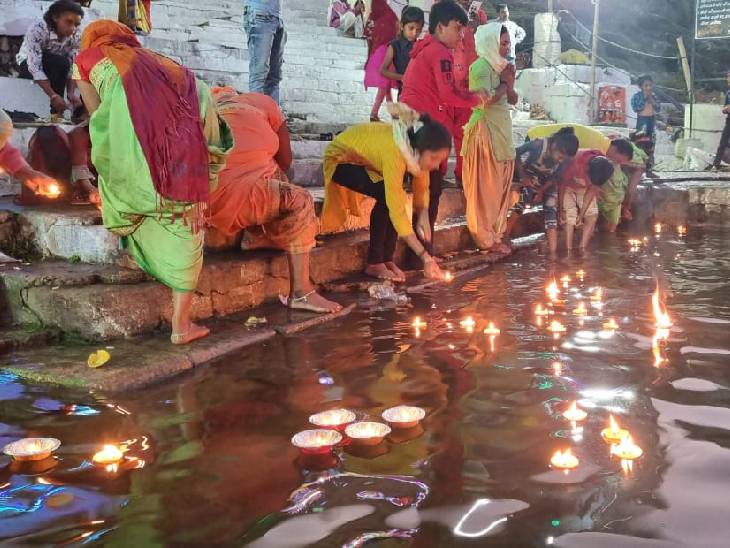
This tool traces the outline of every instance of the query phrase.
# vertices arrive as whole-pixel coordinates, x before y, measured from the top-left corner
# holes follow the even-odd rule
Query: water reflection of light
[[[480,530],[472,532],[465,531],[463,527],[465,523],[473,513],[483,506],[490,504],[490,499],[477,499],[464,516],[462,516],[454,528],[453,533],[458,536],[469,538],[476,538],[484,536],[494,529],[498,525],[507,521],[507,517],[501,518],[492,522],[486,527]]]
[[[560,450],[556,451],[554,455],[552,456],[551,461],[552,466],[559,469],[567,470],[575,468],[579,465],[579,461],[577,457],[573,455],[571,449],[569,448],[564,451]]]
[[[546,292],[551,301],[556,301],[559,295],[560,291],[557,283],[554,279],[546,288]]]
[[[669,329],[673,325],[666,309],[660,298],[660,290],[657,284],[656,290],[652,296],[652,306],[655,319],[655,326],[660,329]]]
[[[470,316],[468,316],[460,322],[460,326],[464,329],[465,329],[467,333],[473,333],[474,328],[476,324],[476,321]]]

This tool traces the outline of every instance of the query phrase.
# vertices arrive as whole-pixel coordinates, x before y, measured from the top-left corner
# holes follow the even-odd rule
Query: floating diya
[[[687,234],[687,230],[686,226],[682,225],[681,225],[677,227],[677,231],[679,236],[684,236]]]
[[[626,460],[631,461],[640,458],[643,454],[642,448],[635,444],[630,434],[620,439],[619,443],[611,446],[611,454],[622,460]]]
[[[620,427],[616,421],[613,415],[610,415],[609,420],[609,426],[601,431],[601,435],[604,441],[611,444],[616,443],[621,441],[624,437],[629,436],[629,431]]]
[[[577,402],[574,401],[570,407],[565,411],[563,412],[562,416],[566,419],[574,423],[584,421],[587,417],[587,413],[583,410],[578,407]]]
[[[52,438],[25,438],[9,443],[4,447],[3,452],[15,460],[20,462],[33,461],[41,461],[48,458],[60,447],[61,443],[58,439]]]
[[[583,282],[585,277],[585,271],[581,269],[576,272],[576,277],[580,280],[578,281]]]
[[[562,333],[566,332],[566,328],[562,323],[557,320],[553,320],[550,325],[549,328],[550,331],[556,334]]]
[[[93,455],[92,459],[94,463],[105,468],[109,472],[117,472],[120,463],[124,458],[124,453],[123,449],[111,444],[105,444],[101,450]]]
[[[339,430],[343,429],[346,425],[355,421],[356,417],[355,413],[347,409],[341,408],[326,411],[311,415],[309,418],[309,422],[314,425],[321,428],[333,428]]]
[[[331,451],[333,447],[342,441],[342,435],[334,429],[313,429],[299,432],[292,437],[291,442],[294,446],[300,449],[303,454],[323,454]]]
[[[546,287],[546,292],[550,300],[554,301],[558,298],[560,291],[557,284],[556,280],[552,279],[554,280]]]
[[[475,320],[470,316],[468,316],[460,322],[461,327],[463,328],[469,333],[473,332],[474,328],[476,324]]]
[[[425,410],[416,406],[410,406],[402,405],[386,409],[382,414],[383,419],[392,427],[398,429],[408,429],[417,426],[422,419],[425,418]]]
[[[580,302],[579,304],[573,311],[574,314],[580,316],[586,316],[588,312],[587,308],[583,302]]]
[[[500,334],[501,333],[500,329],[495,326],[493,322],[489,322],[488,326],[484,329],[483,333],[490,336],[496,336]]]
[[[619,329],[619,325],[614,318],[610,318],[607,322],[604,323],[602,327],[607,330],[615,330]]]
[[[382,442],[385,436],[391,432],[391,428],[383,423],[362,421],[353,423],[347,426],[345,430],[346,435],[356,444],[363,445],[376,445]]]
[[[556,451],[552,457],[550,462],[553,467],[564,470],[575,469],[579,464],[579,460],[572,452],[570,448],[569,448],[564,451],[560,450]]]

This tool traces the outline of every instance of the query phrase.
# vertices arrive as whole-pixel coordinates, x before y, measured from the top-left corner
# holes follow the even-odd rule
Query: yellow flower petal
[[[111,355],[105,350],[99,350],[90,354],[87,361],[89,367],[94,368],[100,367],[104,365],[111,359]]]

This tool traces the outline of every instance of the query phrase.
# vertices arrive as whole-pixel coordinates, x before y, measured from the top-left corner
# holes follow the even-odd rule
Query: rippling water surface
[[[632,253],[624,240],[604,240],[591,256],[549,263],[536,252],[523,252],[480,277],[415,296],[410,306],[394,308],[366,302],[344,322],[253,347],[209,368],[144,391],[114,399],[26,384],[9,375],[0,375],[0,444],[25,436],[49,435],[63,441],[57,461],[21,468],[0,460],[0,538],[18,543],[105,543],[111,545],[250,545],[259,547],[336,546],[446,546],[469,544],[482,546],[655,547],[727,547],[730,536],[730,339],[730,258],[727,233],[691,231],[685,240],[666,232]],[[348,446],[329,457],[302,459],[288,441],[295,432],[306,428],[309,414],[341,406],[376,420],[384,408],[404,403],[426,408],[423,432],[409,432],[365,451]],[[612,413],[645,453],[624,471],[599,435]],[[568,331],[557,340],[535,319],[534,306],[546,302],[546,282],[567,274],[573,279],[554,308]],[[111,472],[91,466],[88,457],[104,443],[128,441],[133,470]],[[660,282],[674,326],[654,356],[651,294]],[[581,460],[578,468],[567,473],[550,468],[553,452],[568,448]],[[575,430],[561,414],[575,400],[589,415]],[[592,305],[590,288],[603,287],[602,309]],[[481,332],[490,320],[502,329],[492,341]],[[418,314],[428,324],[417,337],[410,323]],[[621,325],[613,336],[601,327],[611,317]],[[472,334],[460,325],[468,315],[477,322]],[[589,311],[583,320],[572,312],[581,301]],[[583,284],[574,278],[578,268],[586,271]]]

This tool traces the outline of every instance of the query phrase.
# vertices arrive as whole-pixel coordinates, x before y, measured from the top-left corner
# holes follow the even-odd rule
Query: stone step
[[[138,271],[109,267],[94,267],[51,262],[10,268],[0,266],[0,296],[7,304],[6,319],[18,324],[32,324],[59,329],[66,333],[93,340],[132,336],[153,331],[169,321],[171,310],[169,289],[155,282],[142,280]],[[272,300],[288,292],[288,269],[285,257],[281,252],[233,252],[207,255],[193,305],[193,316],[198,319],[229,315]],[[365,264],[368,236],[364,230],[327,237],[312,253],[311,278],[317,284],[329,282],[362,270]],[[435,236],[436,252],[442,254],[454,252],[472,246],[463,219],[454,219],[440,225]],[[533,234],[539,226],[539,215],[531,214],[523,217],[524,234]]]

